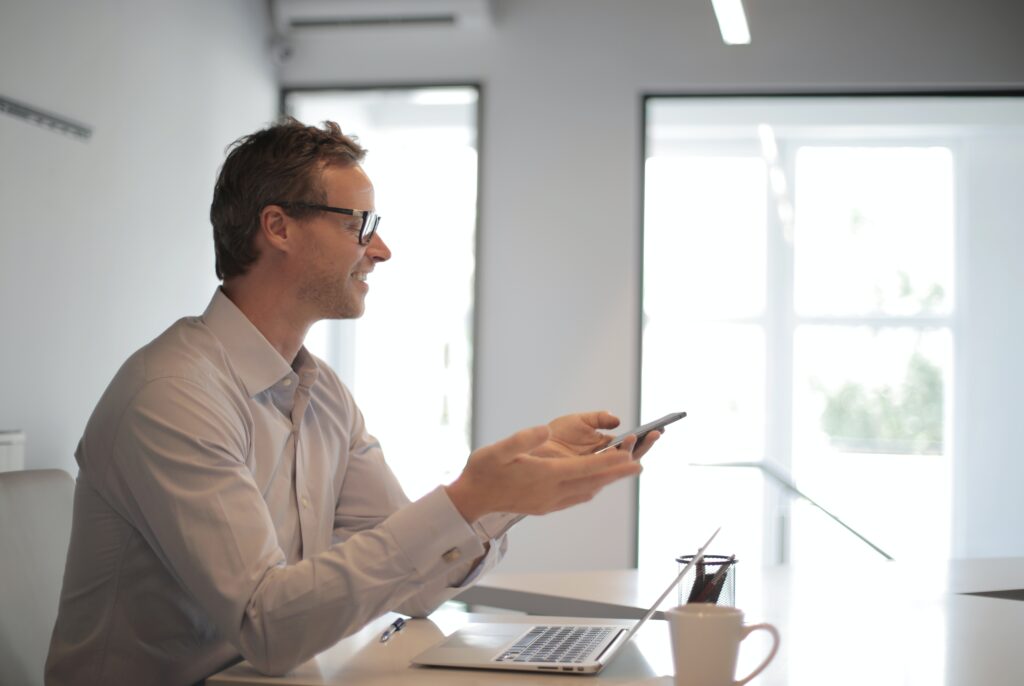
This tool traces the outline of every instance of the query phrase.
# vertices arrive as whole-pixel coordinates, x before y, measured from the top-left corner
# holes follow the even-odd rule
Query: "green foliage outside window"
[[[820,384],[816,384],[816,389],[825,396],[825,408],[821,416],[821,425],[834,447],[847,452],[912,454],[942,454],[943,426],[943,387],[941,369],[916,352],[909,360],[906,374],[901,388],[895,389],[888,385],[869,389],[860,384],[849,382],[834,391],[827,390]]]

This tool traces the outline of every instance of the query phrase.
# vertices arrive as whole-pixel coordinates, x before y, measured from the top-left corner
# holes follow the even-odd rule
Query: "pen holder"
[[[720,555],[704,555],[702,561],[695,566],[680,583],[678,589],[678,605],[697,602],[710,603],[725,606],[735,606],[735,580],[737,560],[733,557]],[[679,571],[693,559],[692,554],[676,558]]]

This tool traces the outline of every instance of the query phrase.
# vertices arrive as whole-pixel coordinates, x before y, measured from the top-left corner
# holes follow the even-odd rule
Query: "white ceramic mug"
[[[780,637],[776,628],[770,624],[743,625],[743,612],[737,608],[704,603],[692,603],[668,610],[666,614],[670,625],[676,686],[738,686],[746,683],[759,674],[773,659],[778,649]],[[768,655],[755,670],[740,680],[734,680],[740,643],[755,630],[765,630],[773,636],[773,645]]]

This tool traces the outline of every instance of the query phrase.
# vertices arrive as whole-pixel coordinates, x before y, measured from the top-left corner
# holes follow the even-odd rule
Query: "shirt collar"
[[[218,287],[201,319],[222,344],[234,369],[251,397],[269,389],[286,377],[296,377],[305,385],[311,385],[317,374],[315,359],[302,346],[296,358],[296,371],[279,353],[236,305]]]

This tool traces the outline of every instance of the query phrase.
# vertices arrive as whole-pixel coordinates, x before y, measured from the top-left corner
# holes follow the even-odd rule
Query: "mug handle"
[[[762,630],[768,631],[773,636],[773,645],[768,655],[757,668],[741,680],[734,682],[734,686],[742,686],[762,672],[765,667],[770,663],[777,653],[780,641],[780,636],[778,630],[773,625],[766,623],[745,626],[742,631],[741,641],[748,637],[753,631]]]

